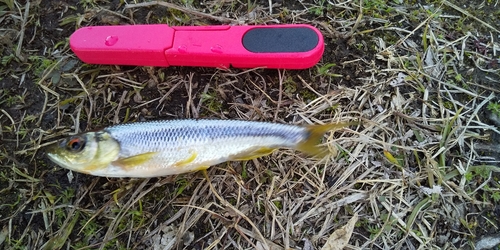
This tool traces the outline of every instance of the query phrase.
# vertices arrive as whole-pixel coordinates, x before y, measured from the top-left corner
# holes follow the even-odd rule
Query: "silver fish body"
[[[98,176],[115,177],[153,177],[177,174],[206,169],[210,166],[227,161],[252,159],[269,153],[278,148],[290,148],[300,150],[312,155],[322,154],[326,148],[315,147],[320,138],[327,130],[344,126],[347,124],[336,124],[305,126],[299,126],[273,123],[231,120],[173,120],[165,121],[134,123],[118,125],[106,128],[98,132],[88,132],[81,135],[77,135],[64,140],[48,152],[48,157],[62,167]]]

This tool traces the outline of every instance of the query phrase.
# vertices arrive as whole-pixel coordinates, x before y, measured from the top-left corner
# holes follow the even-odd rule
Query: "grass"
[[[491,117],[500,115],[497,85],[500,81],[498,30],[500,25],[495,16],[494,2],[473,3],[467,8],[458,2],[440,1],[428,6],[408,1],[327,1],[277,2],[225,1],[197,3],[193,1],[117,3],[84,0],[73,6],[43,1],[40,5],[0,0],[0,35],[11,35],[15,41],[0,41],[0,249],[131,249],[150,248],[173,249],[329,249],[332,241],[349,249],[471,249],[486,236],[498,233],[500,196],[498,157],[499,131]],[[69,172],[54,165],[44,155],[44,148],[65,136],[118,123],[148,120],[202,117],[269,121],[297,124],[311,124],[358,120],[361,124],[328,134],[324,140],[337,155],[321,160],[308,158],[291,150],[279,150],[268,156],[244,162],[230,162],[211,167],[207,176],[197,173],[148,179],[105,179]],[[164,23],[175,25],[309,23],[319,28],[325,36],[326,48],[322,61],[315,67],[300,71],[252,69],[163,68],[86,65],[77,60],[67,46],[68,36],[79,26],[109,24]]]

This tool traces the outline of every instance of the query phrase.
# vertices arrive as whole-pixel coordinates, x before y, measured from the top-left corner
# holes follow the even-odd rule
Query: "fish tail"
[[[333,130],[339,129],[351,125],[355,125],[360,123],[358,122],[342,122],[338,123],[319,125],[306,125],[306,132],[308,135],[308,137],[297,145],[296,149],[308,155],[313,156],[318,158],[322,158],[330,154],[330,150],[329,150],[328,146],[319,146],[322,138],[326,132]]]

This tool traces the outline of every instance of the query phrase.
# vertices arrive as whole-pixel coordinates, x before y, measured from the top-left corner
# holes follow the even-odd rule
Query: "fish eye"
[[[70,138],[66,144],[66,148],[71,151],[76,152],[82,151],[85,146],[85,139],[81,138],[83,137],[76,136],[71,138]]]

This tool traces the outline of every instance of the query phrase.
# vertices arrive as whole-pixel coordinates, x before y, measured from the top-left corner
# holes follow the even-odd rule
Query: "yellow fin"
[[[205,171],[211,166],[200,166],[195,169],[192,171]]]
[[[148,152],[146,153],[145,153],[114,161],[113,164],[121,167],[126,169],[134,167],[142,164],[152,159],[157,153],[158,152]]]
[[[360,123],[358,122],[344,122],[342,123],[329,124],[319,125],[310,125],[306,126],[307,131],[309,135],[307,139],[299,143],[296,147],[296,149],[308,155],[316,157],[321,158],[329,154],[328,146],[318,146],[324,134],[329,131],[339,129],[351,125],[355,125]]]
[[[276,150],[276,148],[262,147],[259,148],[250,150],[249,150],[236,155],[230,157],[230,160],[235,161],[242,161],[255,159],[269,154]]]
[[[175,163],[174,166],[179,167],[183,167],[193,162],[196,158],[198,154],[195,152],[194,152],[187,158],[182,160]]]
[[[99,169],[103,167],[102,163],[101,165],[96,164],[92,164],[92,165],[87,166],[83,169],[78,171],[86,174],[90,174],[93,171],[97,169]]]

